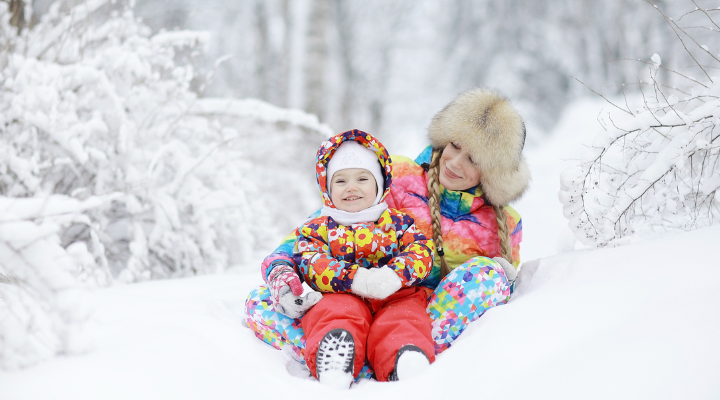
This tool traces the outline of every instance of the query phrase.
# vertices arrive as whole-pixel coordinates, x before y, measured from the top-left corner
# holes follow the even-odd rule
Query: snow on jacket
[[[377,221],[363,222],[347,226],[339,224],[330,216],[322,216],[314,218],[298,228],[293,255],[293,260],[306,282],[314,289],[325,292],[349,292],[357,268],[374,268],[387,266],[396,272],[401,279],[404,286],[411,286],[426,277],[432,267],[434,247],[432,241],[415,228],[413,219],[408,215],[393,209],[386,209]],[[334,207],[328,192],[326,166],[336,149],[345,141],[353,140],[376,152],[385,178],[384,192],[380,201],[388,196],[392,181],[392,164],[385,148],[369,134],[356,130],[352,130],[335,136],[323,144],[318,152],[316,166],[317,180],[326,206]]]
[[[452,191],[441,187],[440,199],[441,203],[442,226],[446,260],[451,268],[455,268],[469,259],[478,256],[495,257],[501,255],[497,225],[494,212],[491,206],[484,201],[481,188],[475,188],[469,191]],[[415,160],[397,155],[392,156],[393,182],[390,192],[385,199],[389,206],[409,214],[415,220],[416,228],[429,237],[433,237],[428,203],[427,172],[432,149],[428,146]],[[265,280],[275,263],[295,265],[292,254],[299,231],[295,230],[283,239],[282,243],[262,263],[262,273]],[[519,249],[522,238],[522,221],[520,216],[511,206],[504,206],[508,227],[511,237],[513,264],[517,267],[520,261]],[[434,289],[439,284],[439,257],[430,274],[421,284]],[[312,217],[319,215],[318,210]]]
[[[440,198],[441,220],[445,258],[450,268],[454,268],[474,257],[482,256],[491,258],[501,256],[500,241],[495,213],[491,205],[487,203],[480,186],[464,191],[449,190],[440,185]],[[388,206],[406,213],[413,217],[419,230],[432,237],[432,225],[428,204],[427,169],[430,163],[432,149],[429,145],[414,161],[406,157],[393,155],[392,159],[395,176],[392,189],[386,200]],[[522,224],[520,216],[511,206],[505,206],[504,210],[507,217],[508,230],[511,234],[513,263],[517,269],[519,263],[519,246],[522,239]],[[438,258],[430,275],[423,284],[433,288],[438,285],[440,267]]]

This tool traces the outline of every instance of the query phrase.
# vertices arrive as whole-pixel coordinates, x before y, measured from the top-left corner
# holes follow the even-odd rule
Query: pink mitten
[[[322,294],[318,292],[310,292],[304,296],[302,284],[293,267],[284,263],[277,266],[272,270],[268,279],[268,283],[275,309],[279,313],[294,319],[300,318],[311,308],[322,299]]]
[[[280,297],[290,291],[295,295],[298,296],[302,295],[303,291],[302,283],[300,279],[292,266],[283,263],[274,267],[269,275],[267,280],[271,295],[274,304],[279,304]]]

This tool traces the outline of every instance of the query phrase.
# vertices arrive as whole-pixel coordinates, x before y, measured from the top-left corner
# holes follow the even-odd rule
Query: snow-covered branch
[[[190,87],[197,74],[187,59],[201,54],[208,35],[196,32],[162,32],[154,35],[136,19],[128,5],[108,0],[90,0],[80,3],[58,0],[38,24],[18,34],[3,11],[0,16],[0,207],[0,368],[22,367],[59,353],[76,351],[72,331],[79,330],[89,311],[74,298],[94,286],[222,271],[229,266],[257,259],[257,253],[267,252],[299,219],[314,210],[306,201],[306,187],[313,188],[312,159],[319,143],[331,133],[316,117],[297,110],[286,110],[255,100],[198,99]],[[293,169],[285,165],[298,160],[307,160],[307,166]]]
[[[707,74],[710,68],[696,64],[706,74],[706,81],[698,81],[682,91],[663,86],[657,77],[662,62],[656,53],[651,60],[649,71],[649,93],[642,92],[643,100],[638,109],[624,109],[622,113],[607,113],[601,118],[606,130],[598,134],[579,164],[564,171],[561,177],[561,191],[559,195],[569,225],[581,242],[593,246],[619,245],[628,241],[631,235],[678,229],[691,229],[719,223],[720,219],[720,139],[720,80]],[[676,31],[689,36],[686,29],[660,11],[663,17]],[[707,19],[711,29],[715,24],[706,11]],[[707,47],[697,44],[706,53]]]

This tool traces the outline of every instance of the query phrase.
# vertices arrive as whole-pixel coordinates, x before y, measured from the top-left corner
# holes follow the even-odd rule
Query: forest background
[[[527,122],[529,146],[541,141],[554,126],[564,107],[579,98],[591,95],[588,87],[609,97],[639,90],[642,82],[649,83],[647,64],[654,53],[660,54],[668,70],[683,70],[694,63],[654,5],[671,17],[679,17],[695,7],[711,7],[712,1],[658,0],[609,0],[601,2],[586,0],[362,0],[247,0],[232,2],[213,0],[135,0],[135,15],[156,32],[188,29],[210,33],[205,55],[195,62],[200,71],[193,86],[200,96],[261,99],[277,106],[298,109],[314,114],[338,132],[356,128],[375,134],[394,152],[412,155],[425,144],[425,130],[431,117],[459,92],[478,86],[491,86],[504,92],[519,109]],[[700,23],[689,31],[703,44],[711,35]],[[36,19],[47,10],[51,0],[35,0],[32,5]],[[683,79],[661,71],[664,84],[673,86]],[[691,25],[703,17],[687,14],[684,21]]]

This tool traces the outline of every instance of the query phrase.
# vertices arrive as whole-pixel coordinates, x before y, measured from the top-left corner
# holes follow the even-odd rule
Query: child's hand
[[[402,280],[393,270],[386,266],[380,268],[366,269],[361,267],[356,271],[351,288],[352,292],[357,295],[368,298],[379,299],[384,299],[393,294],[402,287]]]
[[[268,285],[271,293],[271,297],[276,310],[282,314],[295,319],[299,318],[305,314],[309,309],[322,299],[322,294],[318,292],[313,292],[309,293],[305,296],[301,296],[303,292],[302,284],[293,267],[284,263],[274,267],[268,278]]]
[[[302,283],[295,270],[292,266],[283,262],[273,268],[268,277],[267,282],[271,293],[271,297],[274,304],[279,304],[281,294],[285,294],[287,291],[291,291],[294,295],[298,296],[302,295],[303,291]]]
[[[322,294],[319,292],[310,292],[303,296],[297,296],[290,291],[289,287],[286,286],[280,297],[279,303],[276,303],[276,310],[282,314],[294,319],[300,318],[312,307],[322,299]]]

